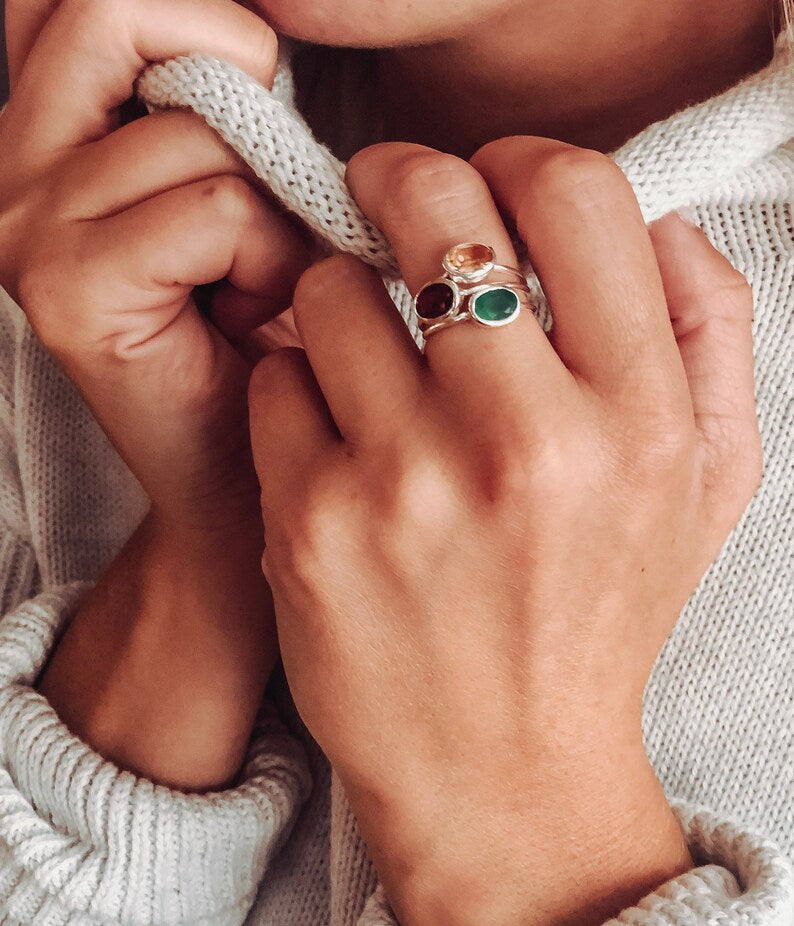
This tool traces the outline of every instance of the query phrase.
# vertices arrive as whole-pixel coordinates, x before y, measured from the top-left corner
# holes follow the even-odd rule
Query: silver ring
[[[494,250],[487,245],[470,242],[456,245],[447,251],[442,262],[444,272],[438,277],[424,284],[414,296],[412,304],[418,326],[425,339],[443,329],[465,321],[472,321],[490,328],[506,326],[517,318],[522,308],[531,308],[530,291],[524,276],[518,269],[497,263]]]

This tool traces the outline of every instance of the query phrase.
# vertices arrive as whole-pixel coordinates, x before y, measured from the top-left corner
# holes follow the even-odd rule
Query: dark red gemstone
[[[416,307],[418,315],[425,319],[434,319],[442,316],[452,309],[455,299],[455,294],[451,287],[445,283],[437,282],[428,285],[421,290],[416,299]]]

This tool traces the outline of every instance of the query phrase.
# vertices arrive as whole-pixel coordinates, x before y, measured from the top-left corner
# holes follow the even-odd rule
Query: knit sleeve
[[[234,926],[243,922],[271,858],[283,843],[312,784],[301,746],[283,730],[273,711],[263,710],[237,787],[204,795],[183,794],[148,782],[105,761],[65,727],[47,701],[32,687],[63,625],[87,587],[75,584],[27,599],[0,620],[0,922],[5,926]],[[8,537],[0,547],[6,575],[19,574],[26,558],[26,544]]]
[[[673,802],[673,808],[681,824],[697,867],[685,874],[664,884],[633,907],[624,910],[605,926],[774,926],[791,926],[794,921],[794,870],[791,863],[771,840],[709,810],[682,802]],[[368,901],[357,926],[399,926],[380,885]]]

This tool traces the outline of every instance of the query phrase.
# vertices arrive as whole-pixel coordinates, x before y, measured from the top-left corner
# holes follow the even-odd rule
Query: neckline
[[[691,206],[735,175],[794,137],[794,57],[791,39],[783,32],[776,41],[773,56],[767,65],[715,96],[682,109],[663,120],[651,124],[611,154],[632,183],[647,221],[651,221],[675,209]],[[326,71],[316,68],[310,76],[320,96],[314,99],[314,108],[334,112],[329,132],[317,131],[316,120],[297,106],[295,96],[288,101],[308,122],[310,129],[344,162],[356,149],[383,139],[376,102],[367,91],[366,80],[369,57],[354,50],[330,49],[325,57]],[[312,47],[294,40],[286,41],[282,63],[291,75],[296,53],[311,52]]]
[[[683,109],[664,120],[652,124],[632,138],[612,155],[633,185],[647,222],[675,209],[695,205],[737,175],[794,138],[794,56],[791,43],[784,34],[777,39],[773,57],[767,65],[716,96]]]

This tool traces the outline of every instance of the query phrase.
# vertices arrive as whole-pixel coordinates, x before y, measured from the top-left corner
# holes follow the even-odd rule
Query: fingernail
[[[676,214],[680,217],[681,220],[690,225],[695,227],[700,228],[700,224],[695,206],[683,206],[676,210]]]

